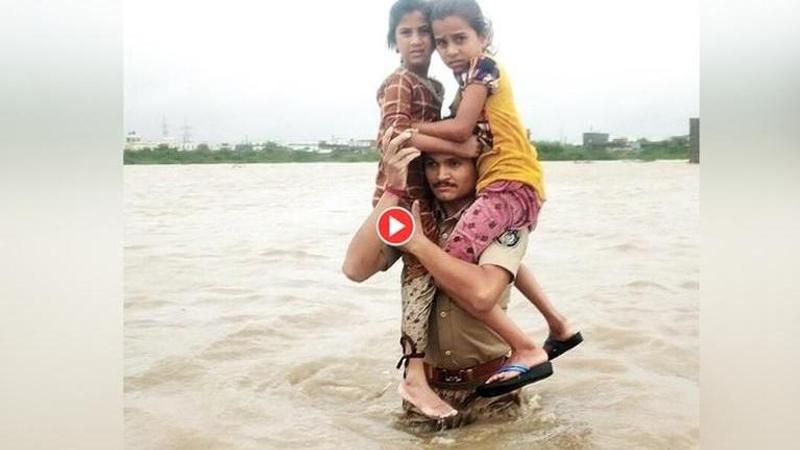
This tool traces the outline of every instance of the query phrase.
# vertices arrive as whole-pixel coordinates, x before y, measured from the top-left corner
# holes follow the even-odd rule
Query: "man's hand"
[[[387,185],[395,189],[402,190],[406,189],[408,169],[408,164],[414,159],[420,156],[421,152],[417,149],[413,147],[399,148],[413,136],[413,131],[409,130],[405,130],[386,144],[383,153],[383,164],[384,170],[387,180]],[[393,128],[391,126],[382,137],[382,141],[386,142],[393,132]]]
[[[397,247],[409,253],[413,253],[420,245],[424,245],[426,241],[429,241],[423,232],[422,227],[422,223],[419,200],[415,200],[412,205],[411,211],[415,225],[413,233],[408,242],[402,246]]]

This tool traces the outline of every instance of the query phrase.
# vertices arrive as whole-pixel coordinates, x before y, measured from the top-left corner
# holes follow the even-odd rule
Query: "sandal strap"
[[[425,357],[425,353],[408,353],[410,354],[405,354],[401,356],[396,366],[396,369],[400,369],[401,365],[408,366],[410,357],[411,358],[423,358]]]
[[[400,345],[404,352],[406,348],[406,344],[408,344],[409,352],[402,355],[399,360],[396,366],[396,369],[400,369],[401,366],[404,366],[404,372],[403,376],[405,378],[410,358],[424,358],[425,354],[424,352],[418,352],[415,343],[405,334],[400,337]]]
[[[518,364],[510,364],[504,366],[499,369],[496,373],[517,372],[521,374],[528,372],[531,369],[527,366]]]

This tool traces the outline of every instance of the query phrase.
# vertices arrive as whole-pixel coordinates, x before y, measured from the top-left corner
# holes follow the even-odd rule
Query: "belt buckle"
[[[463,381],[463,377],[459,374],[460,375],[445,375],[443,380],[447,383],[460,383]]]

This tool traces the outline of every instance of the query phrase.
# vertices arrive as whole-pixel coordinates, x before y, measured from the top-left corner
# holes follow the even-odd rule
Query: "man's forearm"
[[[481,266],[464,261],[448,254],[441,248],[426,238],[422,238],[415,241],[407,248],[431,274],[439,287],[445,290],[461,307],[478,311],[488,311],[496,304],[506,286],[511,282],[511,275],[502,268],[492,265]]]
[[[378,236],[376,231],[377,221],[381,213],[390,207],[399,205],[399,198],[389,193],[384,193],[378,203],[359,228],[349,244],[342,270],[348,278],[354,281],[362,281],[368,278],[381,269],[386,264],[385,255],[383,251],[384,245]]]

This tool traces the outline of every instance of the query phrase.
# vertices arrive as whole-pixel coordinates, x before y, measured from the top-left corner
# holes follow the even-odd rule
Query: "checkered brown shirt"
[[[395,131],[392,137],[409,128],[413,122],[430,122],[439,120],[443,98],[443,86],[438,81],[421,77],[406,69],[401,67],[388,76],[381,85],[377,94],[377,100],[381,110],[381,116],[378,134],[378,149],[382,152],[381,138],[389,127],[393,126]],[[419,158],[411,163],[409,167],[408,188],[408,196],[413,199],[422,198],[425,181],[422,164]],[[380,163],[376,180],[376,188],[373,198],[373,205],[377,203],[383,193],[386,180]]]
[[[395,127],[392,137],[409,128],[413,122],[431,122],[439,120],[443,98],[443,86],[436,80],[421,77],[402,67],[394,71],[381,85],[377,94],[378,103],[381,109],[381,116],[377,140],[379,151],[383,152],[381,140],[385,131],[391,126]],[[420,200],[421,227],[426,236],[433,239],[436,233],[436,222],[432,212],[431,195],[427,189],[422,158],[417,158],[409,163],[407,180],[406,197],[399,204],[409,209],[414,200]],[[424,267],[410,255],[404,255],[404,280],[415,278],[425,273]],[[379,161],[373,197],[373,206],[377,204],[384,192],[386,185],[386,177],[382,165]]]

